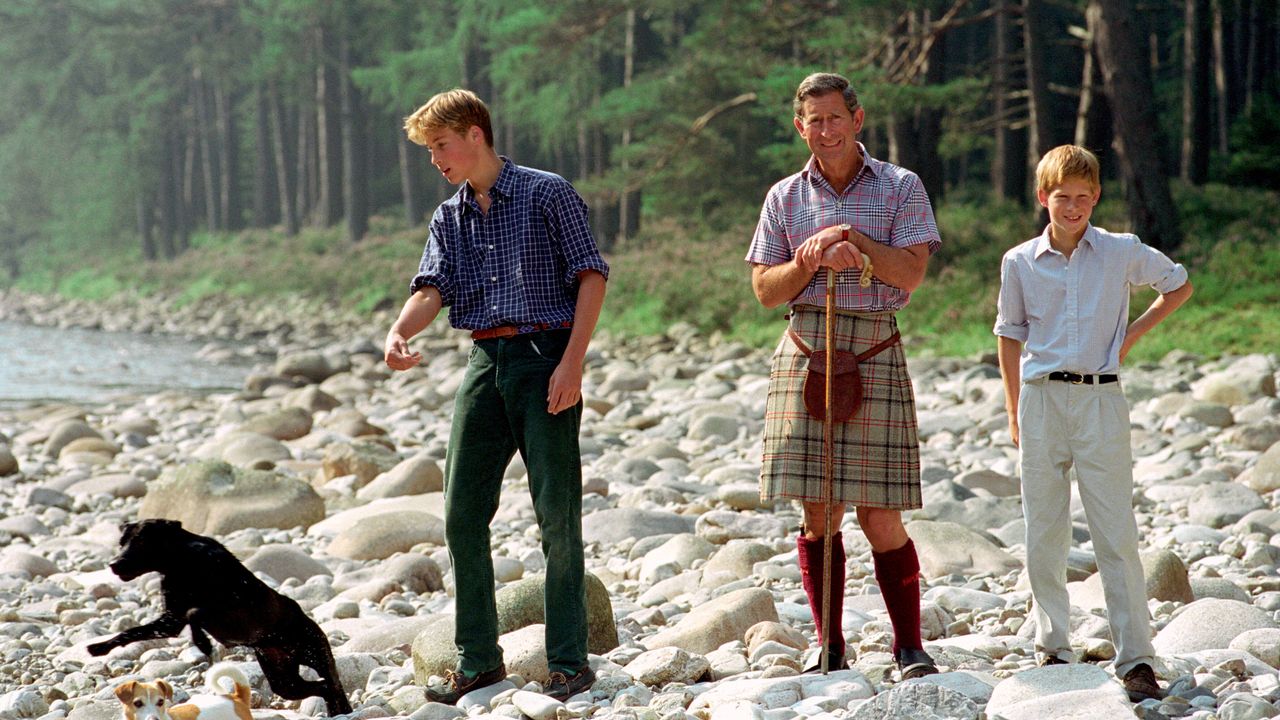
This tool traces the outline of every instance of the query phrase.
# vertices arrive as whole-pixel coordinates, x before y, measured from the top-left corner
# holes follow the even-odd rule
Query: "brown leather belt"
[[[472,331],[471,336],[474,341],[513,337],[519,335],[549,330],[568,329],[572,328],[572,322],[567,321],[560,323],[539,323],[516,325],[503,325],[490,328]]]

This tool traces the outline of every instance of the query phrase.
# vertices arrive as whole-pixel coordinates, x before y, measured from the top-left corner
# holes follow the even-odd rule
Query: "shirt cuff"
[[[1187,269],[1181,264],[1175,264],[1163,278],[1152,284],[1153,289],[1161,294],[1165,294],[1174,291],[1181,287],[1187,282],[1188,276]]]
[[[410,284],[409,293],[411,295],[426,287],[435,287],[440,292],[442,300],[442,305],[448,306],[452,303],[453,293],[452,286],[443,277],[436,274],[428,273],[423,273],[414,277]]]
[[[998,318],[992,332],[997,336],[1009,338],[1021,342],[1025,342],[1029,336],[1029,326],[1026,324],[1016,324],[1010,323]]]
[[[593,270],[600,273],[607,282],[609,275],[609,265],[600,256],[593,258],[587,259],[580,263],[569,268],[566,272],[564,279],[565,284],[571,286],[578,282],[579,275],[584,271]]]

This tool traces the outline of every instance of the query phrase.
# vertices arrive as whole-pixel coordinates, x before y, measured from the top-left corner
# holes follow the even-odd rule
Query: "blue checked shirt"
[[[599,252],[589,228],[586,205],[568,181],[555,174],[516,165],[503,156],[503,166],[490,193],[491,205],[487,213],[482,213],[470,185],[466,183],[434,212],[418,273],[409,285],[411,294],[427,286],[438,288],[445,306],[450,306],[450,324],[457,329],[478,330],[504,325],[562,324],[574,319],[579,273],[595,269],[607,278],[609,268]]]
[[[994,334],[1023,343],[1020,377],[1025,382],[1059,371],[1092,374],[1115,374],[1120,368],[1119,352],[1127,331],[1131,287],[1148,286],[1163,294],[1179,289],[1189,278],[1185,268],[1131,234],[1117,234],[1089,225],[1069,259],[1051,246],[1048,228],[1038,237],[1019,244],[1004,255],[1001,267],[1001,281]]]
[[[803,170],[776,183],[768,192],[746,259],[748,263],[770,266],[790,261],[796,248],[808,238],[824,228],[847,223],[876,242],[898,249],[925,243],[931,255],[940,247],[941,241],[927,193],[917,175],[903,168],[871,157],[859,142],[864,167],[842,193],[838,193],[822,176],[812,156]],[[863,289],[859,283],[860,271],[851,268],[836,273],[837,308],[864,312],[895,311],[907,306],[910,295],[908,291],[888,285],[874,277],[870,287]],[[787,305],[805,304],[821,306],[825,305],[826,271],[818,271],[802,292]]]

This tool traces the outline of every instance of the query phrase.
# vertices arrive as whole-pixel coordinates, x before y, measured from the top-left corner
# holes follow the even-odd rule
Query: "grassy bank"
[[[22,258],[23,273],[13,285],[28,291],[97,299],[124,293],[167,293],[178,305],[213,300],[221,296],[260,298],[301,294],[393,320],[421,251],[424,233],[382,216],[375,219],[370,236],[354,248],[343,243],[340,229],[307,229],[292,238],[270,231],[194,236],[191,249],[176,262],[142,263],[134,241],[102,247],[94,257],[84,257],[83,250],[51,244]],[[1198,189],[1176,188],[1186,241],[1173,255],[1188,266],[1197,291],[1191,302],[1135,348],[1134,360],[1157,359],[1175,347],[1206,356],[1276,351],[1280,346],[1280,234],[1272,214],[1280,193],[1211,186]],[[754,225],[717,233],[669,221],[651,221],[633,245],[610,255],[613,271],[602,327],[624,334],[656,334],[679,320],[756,345],[770,345],[778,339],[783,311],[762,309],[751,294],[748,268],[742,259]],[[914,351],[938,355],[969,355],[993,350],[992,326],[1000,257],[1006,249],[1039,231],[1034,213],[1024,208],[985,200],[950,199],[937,213],[944,247],[931,261],[929,276],[899,320]],[[1097,226],[1123,229],[1124,207],[1110,186],[1094,217]],[[1154,293],[1135,293],[1134,312],[1146,307]]]

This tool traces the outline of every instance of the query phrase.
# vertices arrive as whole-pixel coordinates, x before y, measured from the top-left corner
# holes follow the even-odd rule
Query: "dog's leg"
[[[177,636],[187,622],[183,619],[165,612],[154,621],[137,627],[126,630],[107,640],[89,645],[86,649],[92,656],[99,656],[104,655],[114,649],[139,641],[173,637]]]
[[[265,677],[273,691],[285,699],[298,700],[312,696],[322,696],[331,715],[349,714],[352,710],[349,700],[337,679],[337,673],[331,657],[327,665],[309,660],[302,660],[294,655],[291,649],[276,647],[255,647],[254,652]],[[300,674],[301,663],[313,668],[323,679],[319,681],[305,680]],[[310,658],[311,644],[296,648]]]
[[[202,618],[204,614],[200,608],[194,608],[187,612],[186,620],[191,632],[192,642],[206,657],[213,658],[213,648],[209,637],[203,629],[203,625]]]

